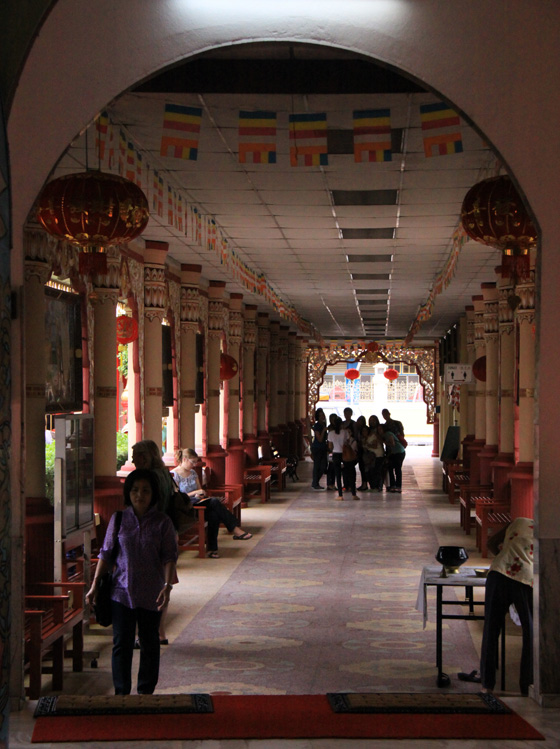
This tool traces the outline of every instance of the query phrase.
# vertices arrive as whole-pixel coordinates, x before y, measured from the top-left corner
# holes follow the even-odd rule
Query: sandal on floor
[[[210,551],[208,554],[208,558],[217,559],[221,558],[218,552],[219,551]]]
[[[232,539],[240,541],[243,540],[248,540],[252,538],[253,536],[250,532],[246,532],[240,535],[234,535]]]
[[[481,678],[477,670],[474,670],[469,673],[461,672],[457,674],[459,680],[464,681],[477,683],[481,683]]]

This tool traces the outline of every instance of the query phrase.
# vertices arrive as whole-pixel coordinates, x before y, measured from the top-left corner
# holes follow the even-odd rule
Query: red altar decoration
[[[229,380],[233,378],[237,373],[239,368],[237,362],[234,358],[229,355],[222,353],[220,356],[220,380]]]

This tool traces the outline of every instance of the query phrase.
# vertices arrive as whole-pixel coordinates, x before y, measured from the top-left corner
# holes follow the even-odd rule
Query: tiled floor
[[[224,553],[220,560],[197,560],[191,552],[182,555],[179,565],[180,585],[175,586],[168,624],[171,654],[174,641],[204,606],[217,595],[249,552],[284,513],[287,506],[299,498],[318,497],[312,494],[309,487],[310,466],[302,466],[298,472],[304,481],[290,486],[282,501],[251,507],[244,511],[243,526],[255,531],[255,540],[236,545],[226,536],[220,543]],[[465,536],[458,527],[458,506],[451,506],[440,492],[441,474],[439,461],[430,457],[430,450],[425,447],[412,447],[407,450],[407,464],[412,467],[438,544],[459,544],[467,547],[472,564],[480,561],[474,548],[473,539]],[[232,741],[122,742],[117,746],[184,747],[202,749],[242,749],[320,749],[338,748],[363,749],[367,747],[403,747],[403,741],[375,740],[318,740]],[[501,695],[510,706],[526,718],[546,736],[547,740],[537,745],[547,748],[560,746],[560,713],[556,710],[539,708],[532,700],[516,696],[515,676],[518,662],[518,634],[514,628],[508,636],[508,691]],[[99,652],[98,669],[86,668],[83,674],[67,674],[65,682],[65,693],[112,693],[110,667],[110,637],[104,632],[86,637],[86,648]],[[35,703],[27,703],[25,709],[10,716],[10,747],[45,747],[50,745],[30,743],[33,724],[32,715]],[[405,742],[419,749],[459,746],[470,749],[481,746],[481,742],[449,739],[444,741],[420,740]],[[483,745],[487,748],[513,746],[518,747],[535,746],[534,742],[486,741]],[[472,623],[471,630],[473,644],[477,650],[480,644],[480,623]],[[84,748],[107,747],[108,743],[81,743]],[[48,677],[45,677],[45,693],[48,693]],[[67,744],[52,744],[62,749]],[[403,503],[407,500],[404,492]]]

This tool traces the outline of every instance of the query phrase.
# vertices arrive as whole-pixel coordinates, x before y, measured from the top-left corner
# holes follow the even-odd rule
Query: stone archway
[[[435,420],[435,347],[411,347],[398,343],[387,343],[379,345],[379,350],[373,355],[376,360],[392,364],[401,362],[415,367],[418,373],[423,390],[423,398],[427,408],[427,423],[433,424]],[[327,348],[310,348],[308,356],[307,365],[308,381],[307,414],[312,424],[314,411],[319,400],[319,390],[324,378],[326,368],[336,362],[358,360],[368,361],[368,357],[372,356],[367,349],[367,343],[361,342],[350,344],[334,344]]]
[[[91,10],[91,3],[59,0],[53,6],[23,65],[8,123],[13,201],[12,285],[17,288],[23,284],[23,227],[32,203],[60,154],[80,129],[115,96],[158,70],[213,47],[259,40],[329,44],[375,58],[421,79],[456,105],[492,142],[521,185],[542,231],[539,251],[537,353],[538,378],[537,473],[536,497],[539,533],[539,568],[547,567],[548,580],[557,578],[560,519],[556,500],[557,426],[560,419],[560,405],[555,386],[560,368],[560,347],[552,345],[557,331],[557,289],[560,282],[560,265],[557,261],[557,195],[560,190],[560,172],[557,168],[556,114],[560,105],[560,90],[555,84],[555,72],[560,62],[560,50],[557,40],[560,12],[549,1],[543,14],[535,14],[526,2],[500,3],[493,10],[494,27],[504,29],[500,35],[488,33],[488,4],[483,0],[432,0],[426,3],[327,3],[304,9],[287,3],[271,3],[257,15],[251,7],[208,0],[162,7],[156,3],[141,3],[131,15],[128,7],[102,0]],[[539,626],[543,653],[536,653],[539,666],[537,692],[560,693],[559,657],[543,645],[553,641],[558,604],[553,590],[537,580],[540,609],[548,614]],[[15,438],[12,465],[17,486],[24,467],[20,440]],[[21,395],[24,377],[16,356],[11,364],[15,394]],[[12,337],[19,352],[22,341],[21,321],[12,320]],[[21,397],[13,398],[12,423],[21,424]],[[64,55],[64,76],[60,76],[61,50]]]

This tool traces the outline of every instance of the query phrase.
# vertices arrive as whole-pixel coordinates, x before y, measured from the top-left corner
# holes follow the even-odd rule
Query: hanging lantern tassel
[[[93,247],[89,246],[80,250],[78,254],[78,267],[80,275],[91,275],[96,274],[103,275],[107,275],[107,258],[104,247]]]
[[[512,279],[516,282],[529,277],[530,273],[530,261],[529,250],[526,248],[521,248],[515,246],[508,248],[503,251],[501,268],[502,272],[502,278]]]

